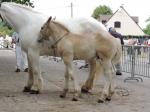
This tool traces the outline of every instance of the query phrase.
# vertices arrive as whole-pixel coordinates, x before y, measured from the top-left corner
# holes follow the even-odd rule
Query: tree
[[[93,10],[92,18],[93,16],[96,20],[98,18],[100,14],[104,14],[108,15],[113,13],[111,9],[109,9],[111,8],[105,5],[101,5],[97,7],[96,7],[94,11]]]
[[[148,23],[145,29],[144,30],[145,33],[149,35],[150,35],[150,17],[145,21]]]
[[[34,7],[33,2],[34,1],[26,0],[0,0],[3,2],[13,2],[26,5],[29,6]]]

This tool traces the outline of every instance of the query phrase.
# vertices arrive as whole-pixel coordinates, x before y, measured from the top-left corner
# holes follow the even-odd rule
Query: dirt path
[[[146,78],[143,83],[139,82],[138,83],[134,81],[129,81],[125,83],[122,81],[129,75],[124,73],[124,75],[120,77],[117,76],[117,81],[116,79],[117,85],[116,92],[112,99],[112,101],[101,104],[97,104],[97,99],[103,86],[103,81],[96,81],[94,88],[91,94],[83,94],[81,99],[77,102],[71,101],[72,95],[70,91],[67,98],[63,99],[59,98],[59,95],[62,90],[64,82],[64,66],[62,62],[57,63],[53,61],[48,61],[48,58],[41,58],[42,75],[44,79],[44,87],[42,93],[38,95],[32,95],[27,93],[23,93],[22,90],[26,82],[27,78],[27,74],[23,72],[19,73],[14,73],[15,57],[14,52],[10,51],[6,51],[0,50],[0,55],[1,53],[0,60],[0,112],[150,112],[150,79]],[[75,70],[78,75],[79,79],[81,86],[87,77],[88,69],[83,69],[81,70],[77,69],[79,65],[75,65]]]

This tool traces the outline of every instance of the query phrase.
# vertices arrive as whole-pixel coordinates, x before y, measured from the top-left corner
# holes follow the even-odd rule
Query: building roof
[[[98,19],[100,21],[106,20],[107,22],[111,17],[113,15],[100,15]],[[138,25],[139,21],[139,18],[136,16],[131,16],[131,17]]]

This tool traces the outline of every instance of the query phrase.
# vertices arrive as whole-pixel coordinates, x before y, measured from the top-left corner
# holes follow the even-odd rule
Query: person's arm
[[[15,39],[12,39],[12,44],[16,44],[16,43]]]
[[[16,44],[16,35],[17,34],[13,33],[12,38],[12,43]]]

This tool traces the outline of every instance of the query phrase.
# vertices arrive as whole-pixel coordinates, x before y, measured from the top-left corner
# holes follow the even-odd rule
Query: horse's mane
[[[68,32],[70,32],[70,30],[66,27],[60,23],[55,21],[52,21],[53,23],[59,26],[63,29],[67,31]]]
[[[30,7],[22,4],[18,4],[14,2],[4,2],[4,3],[17,7],[22,8],[26,10],[33,11],[31,12],[40,13],[38,12],[34,10],[32,10],[34,9]]]

